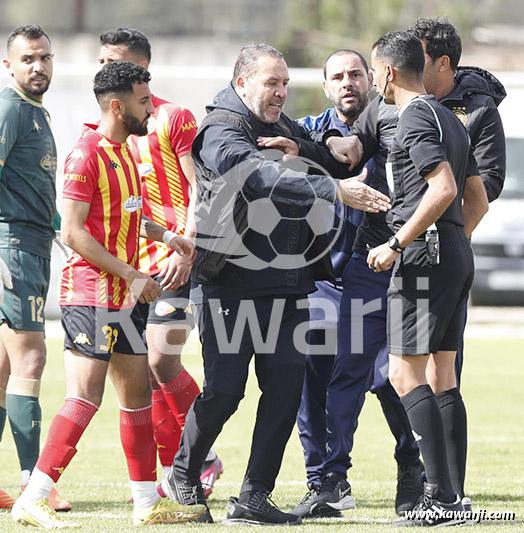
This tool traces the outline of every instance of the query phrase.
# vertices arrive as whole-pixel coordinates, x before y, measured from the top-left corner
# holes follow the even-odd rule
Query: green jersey
[[[53,225],[56,211],[56,190],[55,186],[57,162],[55,142],[51,131],[49,115],[40,102],[11,85],[0,91],[0,248],[17,248],[50,259],[52,241],[55,236]]]

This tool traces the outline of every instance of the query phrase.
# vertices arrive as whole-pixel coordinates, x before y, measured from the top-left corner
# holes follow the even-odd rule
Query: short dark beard
[[[337,111],[349,120],[356,120],[361,113],[369,103],[369,94],[364,94],[354,91],[358,99],[358,103],[354,106],[348,109],[343,107],[342,105],[336,106]]]
[[[44,94],[49,88],[50,84],[50,80],[48,79],[47,85],[37,89],[33,89],[30,85],[20,83],[20,86],[25,93],[29,95],[36,96],[40,96]]]
[[[139,136],[147,135],[148,131],[147,128],[147,124],[144,124],[144,121],[140,121],[137,117],[126,111],[123,117],[123,124],[126,130],[130,135],[135,134]]]

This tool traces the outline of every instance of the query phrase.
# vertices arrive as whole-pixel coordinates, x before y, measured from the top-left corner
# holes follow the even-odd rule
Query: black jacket
[[[478,67],[458,67],[455,77],[455,88],[446,96],[440,99],[440,103],[452,111],[465,125],[471,140],[474,155],[490,202],[498,198],[503,188],[506,166],[506,156],[504,132],[501,119],[497,107],[506,96],[506,92],[502,84],[490,73]]]
[[[318,197],[332,203],[334,199],[333,181],[318,172],[314,174],[308,168],[308,181],[311,187],[304,187],[305,179],[281,179],[298,175],[295,169],[284,169],[281,163],[264,157],[256,143],[256,137],[282,135],[293,138],[299,145],[301,155],[340,175],[346,168],[335,162],[326,149],[311,142],[306,130],[284,115],[277,123],[269,124],[257,120],[239,98],[231,85],[216,96],[213,106],[207,107],[209,113],[202,123],[192,147],[192,152],[197,178],[198,196],[195,213],[197,221],[197,258],[192,273],[192,281],[201,285],[204,296],[242,298],[262,295],[305,294],[314,290],[314,279],[333,279],[328,253],[317,264],[299,267],[293,263],[287,268],[275,268],[272,262],[275,255],[298,254],[306,248],[312,237],[309,226],[302,220]],[[270,197],[283,217],[271,234],[271,239],[250,230],[247,223],[247,206],[249,202]]]
[[[440,99],[440,103],[452,111],[466,127],[470,138],[474,156],[490,202],[496,199],[502,190],[505,176],[506,160],[504,131],[497,107],[506,95],[504,87],[491,73],[476,67],[458,67],[455,77],[455,87],[448,95]],[[370,185],[387,193],[384,168],[385,159],[395,133],[398,117],[395,106],[384,104],[381,98],[377,96],[359,117],[353,126],[353,131],[363,143],[364,152],[361,165],[374,156],[376,164],[375,171],[370,181]],[[384,213],[373,214],[365,213],[355,241],[354,252],[366,254],[366,245],[373,247],[385,242],[393,232],[385,223],[386,217]],[[386,187],[385,191],[381,188],[380,183]]]

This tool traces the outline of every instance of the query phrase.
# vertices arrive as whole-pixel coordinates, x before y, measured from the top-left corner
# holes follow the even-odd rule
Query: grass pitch
[[[466,488],[475,508],[491,511],[513,511],[517,517],[514,521],[486,522],[473,527],[483,532],[524,531],[524,339],[468,339],[466,343],[466,363],[463,376],[462,392],[467,405],[469,422],[469,456]],[[103,404],[79,443],[78,453],[58,483],[59,492],[73,503],[73,511],[63,517],[80,523],[82,532],[115,532],[132,530],[132,505],[126,502],[130,496],[124,457],[119,440],[117,401],[111,384],[108,380]],[[358,509],[345,512],[345,519],[309,520],[292,530],[298,532],[386,532],[395,518],[393,506],[396,478],[396,465],[393,459],[393,439],[387,428],[376,398],[368,394],[355,439],[352,468],[349,476]],[[220,524],[226,513],[225,506],[230,495],[237,495],[247,461],[258,393],[255,378],[251,375],[246,395],[237,412],[226,425],[215,446],[225,465],[225,470],[209,501],[212,514],[217,523],[213,525],[149,526],[144,529],[162,531],[180,528],[184,531],[229,531],[229,527]],[[296,431],[290,440],[273,498],[283,510],[291,509],[301,499],[306,490],[302,452]],[[62,341],[51,338],[48,342],[48,363],[44,374],[41,398],[44,416],[42,436],[44,440],[51,419],[61,406],[65,392],[61,349]],[[10,430],[7,426],[0,447],[0,486],[15,497],[19,491],[19,466]],[[184,364],[200,383],[203,376],[197,340],[190,340],[185,350]],[[13,525],[9,511],[0,510],[0,532],[24,531],[21,526]],[[234,531],[253,531],[250,527],[238,526]],[[270,528],[275,533],[288,528]]]

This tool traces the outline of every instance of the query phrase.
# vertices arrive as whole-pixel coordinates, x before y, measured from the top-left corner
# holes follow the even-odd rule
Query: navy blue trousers
[[[340,310],[337,348],[328,354],[308,354],[306,358],[306,372],[297,422],[305,459],[308,486],[318,484],[324,472],[335,471],[345,474],[351,466],[350,454],[353,446],[353,438],[363,404],[366,391],[370,390],[377,395],[387,422],[396,442],[394,456],[398,463],[413,463],[419,458],[419,450],[413,438],[409,421],[398,396],[388,379],[388,354],[386,340],[386,295],[391,272],[374,273],[369,268],[364,257],[354,253],[343,274],[343,293],[326,283],[317,283],[319,290],[310,297],[329,298]],[[324,336],[337,325],[326,316],[322,325],[322,315],[312,307],[311,314],[326,331],[312,329],[308,341],[312,345],[322,344],[329,345]],[[380,308],[370,313],[363,314],[359,300],[364,305],[380,301]],[[457,354],[457,380],[459,380],[463,357],[461,348]],[[355,312],[352,314],[352,299],[355,303]]]
[[[308,484],[310,486],[320,483],[326,452],[326,396],[328,384],[331,378],[332,370],[336,349],[336,336],[338,316],[342,294],[342,287],[333,285],[327,282],[317,282],[317,291],[309,295],[310,309],[310,330],[307,337],[307,342],[311,347],[310,352],[319,346],[323,346],[322,353],[307,353],[306,358],[306,368],[300,406],[297,417],[297,425],[304,454]],[[318,306],[326,305],[326,301],[332,304],[327,312]],[[324,303],[316,299],[324,299]]]
[[[341,303],[338,333],[338,348],[334,363],[326,401],[327,451],[323,468],[324,472],[335,471],[345,475],[351,466],[350,454],[353,446],[354,435],[366,393],[370,387],[373,379],[377,358],[384,358],[387,362],[386,321],[387,301],[386,297],[391,275],[391,271],[375,273],[368,266],[364,256],[354,254],[343,273],[343,285],[344,289]],[[409,423],[396,434],[398,455],[410,455],[413,441]],[[405,411],[397,396],[397,408],[393,415],[405,415]],[[402,433],[405,438],[399,438],[398,433]],[[415,459],[418,455],[418,449],[416,449]]]

